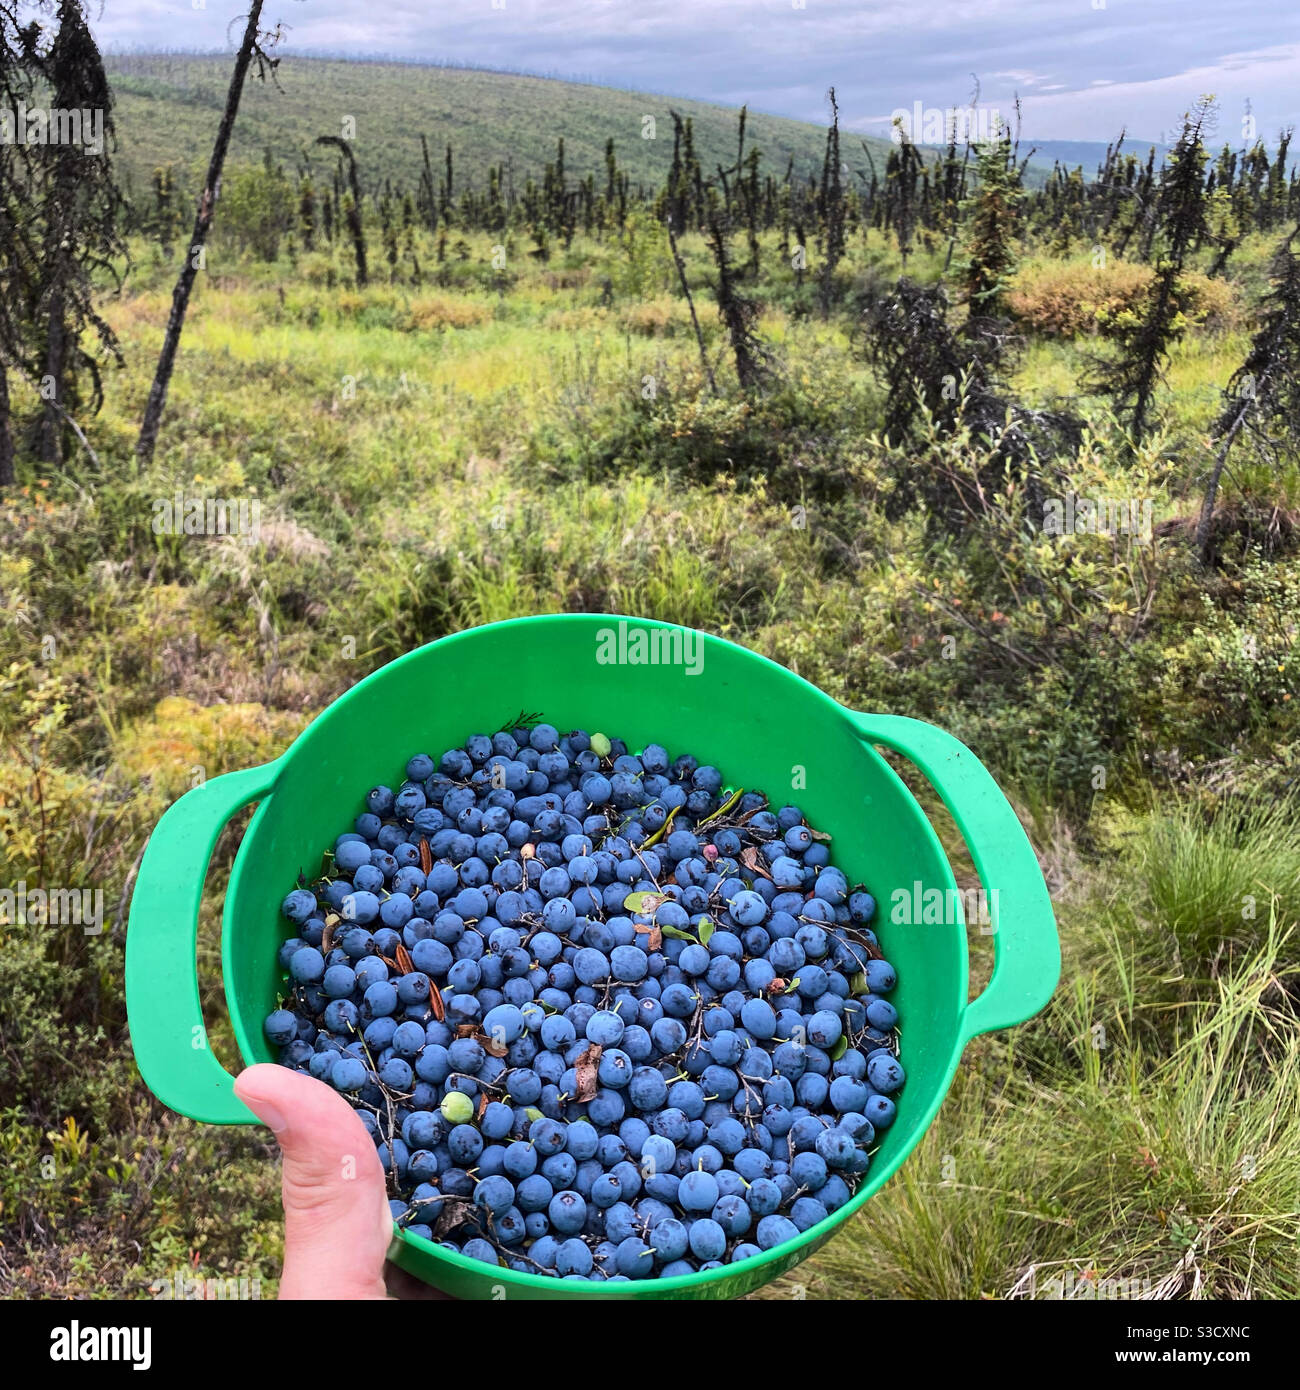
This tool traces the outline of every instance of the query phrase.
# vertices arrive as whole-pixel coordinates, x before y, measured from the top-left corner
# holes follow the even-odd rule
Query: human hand
[[[282,1153],[282,1197],[285,1219],[284,1264],[279,1289],[280,1299],[377,1299],[386,1297],[385,1257],[393,1232],[383,1170],[375,1146],[355,1111],[340,1094],[321,1081],[278,1065],[261,1063],[247,1069],[235,1080],[235,1093],[274,1132]]]

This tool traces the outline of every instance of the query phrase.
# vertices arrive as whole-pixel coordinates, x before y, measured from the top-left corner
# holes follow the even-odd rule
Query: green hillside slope
[[[541,78],[477,70],[294,57],[283,61],[277,73],[279,86],[249,82],[231,148],[234,162],[258,161],[268,146],[288,169],[309,158],[320,170],[333,167],[333,155],[311,146],[319,134],[341,134],[345,116],[355,118],[354,149],[367,186],[384,178],[412,187],[419,179],[423,133],[436,163],[450,140],[460,177],[484,183],[487,164],[511,160],[517,187],[554,157],[557,139],[565,139],[566,168],[571,178],[603,170],[605,141],[614,138],[620,164],[637,181],[658,185],[670,167],[673,139],[670,109],[693,118],[697,148],[705,169],[735,160],[737,112],[711,104]],[[156,166],[171,162],[192,184],[200,177],[224,103],[231,65],[229,57],[178,55],[116,55],[106,61],[117,99],[118,157],[137,194],[143,193]],[[792,157],[799,173],[820,172],[826,132],[813,124],[751,113],[746,139],[780,175]],[[852,170],[868,167],[857,138],[845,137],[842,151]],[[889,144],[872,139],[873,154],[880,174]]]

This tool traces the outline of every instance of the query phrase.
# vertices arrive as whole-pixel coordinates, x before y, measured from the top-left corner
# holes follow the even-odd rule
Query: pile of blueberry
[[[895,976],[869,927],[876,902],[831,865],[826,841],[793,805],[774,812],[760,792],[726,791],[719,770],[652,744],[634,756],[621,741],[520,717],[517,726],[432,757],[412,756],[400,788],[374,787],[352,832],[339,835],[322,877],[289,893],[281,910],[298,931],[279,951],[290,982],[264,1030],[285,1064],[333,1085],[358,1109],[388,1173],[394,1218],[409,1231],[490,1264],[547,1276],[598,1280],[670,1277],[741,1261],[789,1241],[847,1203],[866,1170],[877,1133],[892,1123],[904,1072],[896,1056]]]

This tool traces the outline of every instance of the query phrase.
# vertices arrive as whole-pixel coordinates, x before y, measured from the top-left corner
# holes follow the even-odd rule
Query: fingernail
[[[281,1111],[271,1102],[260,1097],[244,1095],[242,1098],[247,1106],[257,1115],[259,1119],[278,1135],[288,1128],[288,1121]]]

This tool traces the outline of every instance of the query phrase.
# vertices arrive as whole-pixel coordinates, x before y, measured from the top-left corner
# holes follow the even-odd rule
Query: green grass
[[[1148,825],[1134,848],[1146,886],[1147,910],[1165,939],[1172,938],[1186,970],[1210,970],[1220,965],[1226,955],[1259,945],[1276,910],[1287,921],[1300,920],[1300,847],[1295,838],[1296,806],[1290,797],[1276,800],[1247,798],[1244,805],[1227,805],[1206,825],[1200,809],[1186,805]]]
[[[1135,1036],[1127,1002],[1108,992],[1114,984],[1098,956],[1139,948],[1153,923],[1137,920],[1127,936],[1084,909],[1065,923],[1067,966],[1057,998],[1039,1020],[1016,1033],[972,1044],[941,1114],[898,1176],[871,1201],[843,1238],[763,1293],[771,1298],[1295,1298],[1300,1286],[1295,1244],[1300,1231],[1300,1119],[1295,1098],[1300,1071],[1294,938],[1271,917],[1255,950],[1246,952],[1156,1035]],[[1171,825],[1157,814],[1144,827],[1158,837]],[[1136,1008],[1146,991],[1146,976],[1132,980]]]

